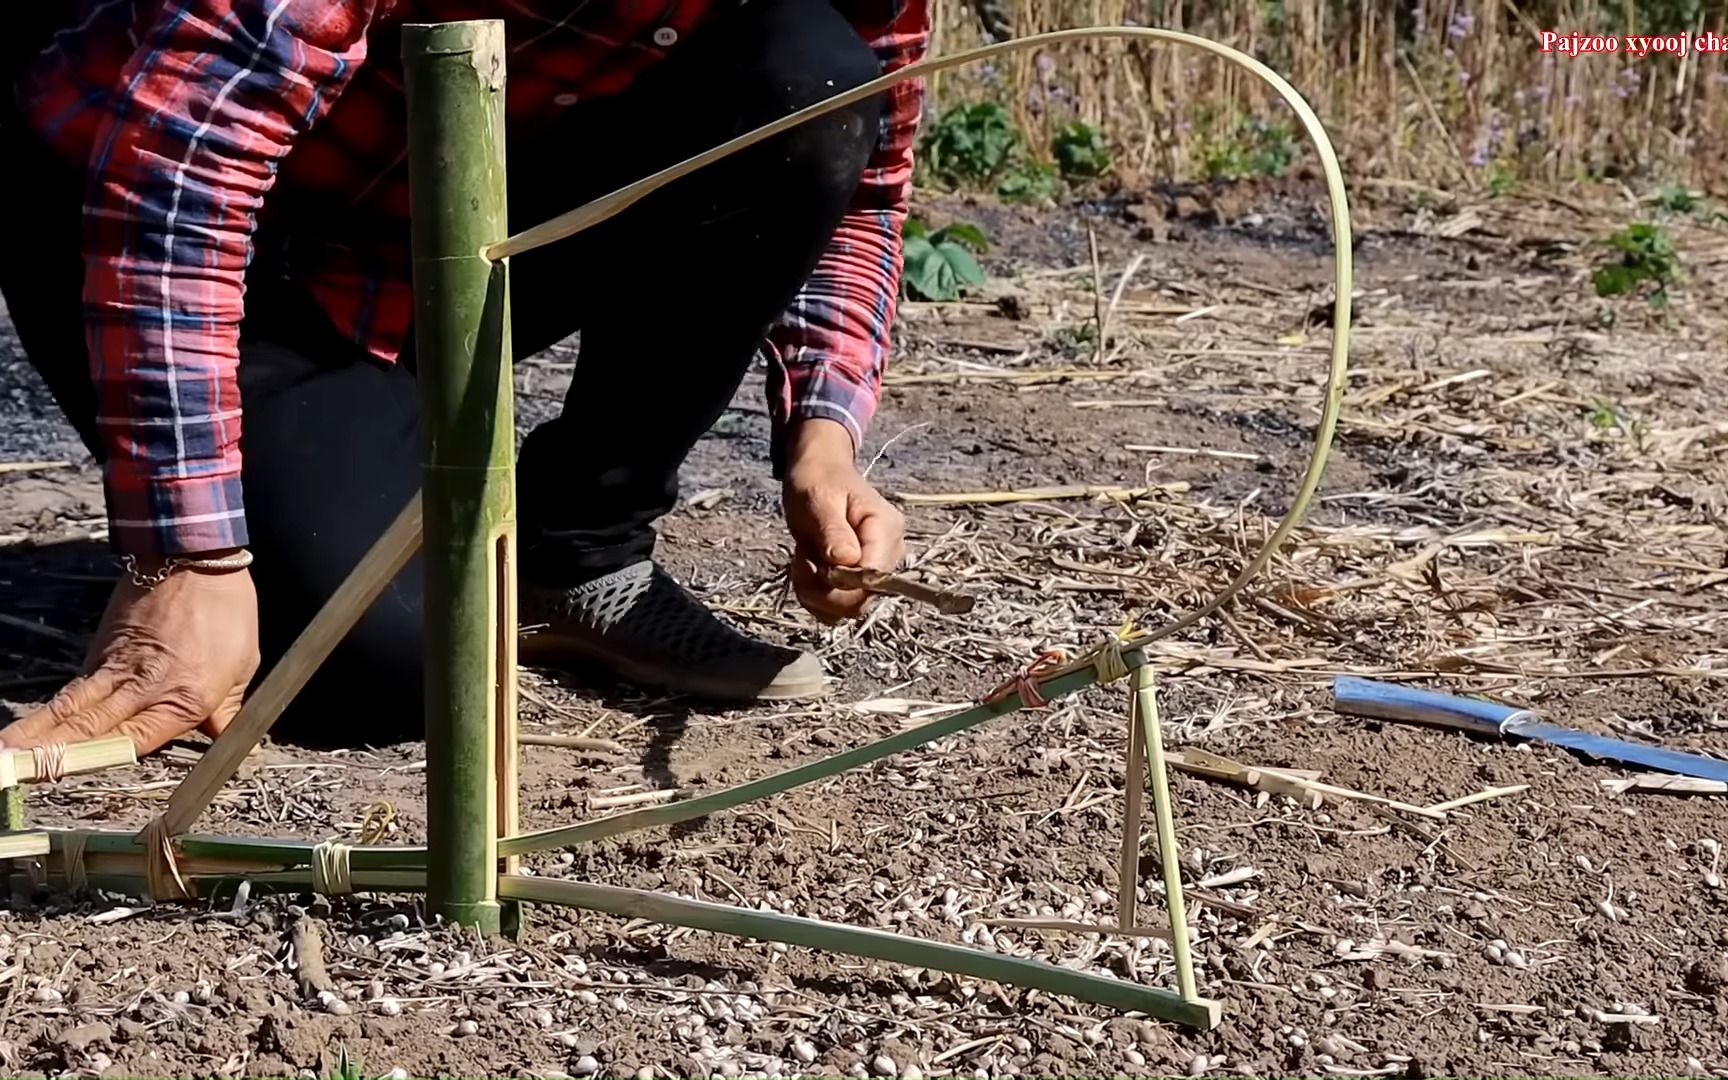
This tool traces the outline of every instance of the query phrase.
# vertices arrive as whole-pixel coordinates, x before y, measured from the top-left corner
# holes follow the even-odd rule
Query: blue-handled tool
[[[1533,712],[1493,702],[1421,690],[1356,677],[1337,676],[1333,685],[1336,710],[1348,714],[1447,727],[1483,735],[1497,735],[1539,740],[1599,758],[1635,764],[1650,769],[1699,778],[1728,782],[1728,762],[1720,759],[1602,736],[1543,722]]]

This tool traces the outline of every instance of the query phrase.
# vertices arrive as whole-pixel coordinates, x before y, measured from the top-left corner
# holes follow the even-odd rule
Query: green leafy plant
[[[1499,198],[1509,195],[1516,189],[1518,178],[1515,169],[1504,163],[1497,162],[1489,171],[1489,189],[1491,197]]]
[[[1649,295],[1650,302],[1658,307],[1667,303],[1667,288],[1678,280],[1680,273],[1679,259],[1666,229],[1647,223],[1635,223],[1615,233],[1604,242],[1612,254],[1611,261],[1597,267],[1592,277],[1597,296],[1608,297],[1637,292],[1647,284],[1655,285]]]
[[[1687,214],[1696,213],[1704,209],[1706,204],[1702,194],[1677,184],[1669,183],[1663,185],[1658,191],[1654,199],[1656,206],[1664,212],[1675,214]]]
[[[923,141],[921,156],[930,174],[940,182],[949,186],[990,184],[1024,156],[1025,140],[1008,111],[999,104],[986,102],[955,107],[943,114]]]
[[[1063,177],[1070,182],[1093,180],[1105,175],[1110,171],[1112,163],[1109,147],[1102,133],[1090,125],[1077,120],[1062,125],[1052,137],[1051,151],[1057,167]]]
[[[904,268],[901,287],[909,299],[943,302],[955,300],[969,287],[981,285],[987,278],[973,255],[989,249],[986,236],[978,226],[963,222],[952,223],[933,232],[918,218],[908,218],[902,232]]]
[[[1013,166],[997,185],[996,194],[1006,202],[1018,204],[1050,204],[1055,202],[1060,191],[1060,185],[1056,169],[1049,164],[1035,161],[1024,161]]]
[[[1240,116],[1223,136],[1207,140],[1202,147],[1202,164],[1209,179],[1238,180],[1253,177],[1275,178],[1283,176],[1297,156],[1299,149],[1292,128],[1281,122],[1271,122],[1250,116]]]

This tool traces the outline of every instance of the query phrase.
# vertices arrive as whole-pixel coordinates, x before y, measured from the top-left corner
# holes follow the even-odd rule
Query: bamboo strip
[[[50,838],[45,831],[15,831],[10,829],[0,833],[0,859],[25,858],[48,854],[51,849]]]
[[[128,736],[115,736],[64,744],[58,765],[52,770],[60,776],[76,775],[136,764],[135,747]],[[25,782],[37,782],[47,779],[40,773],[45,760],[41,749],[23,748],[0,751],[0,787]]]
[[[1156,701],[1155,677],[1151,667],[1143,666],[1134,671],[1135,714],[1143,730],[1158,839],[1172,937],[1171,941],[1179,992],[1184,1000],[1198,1000],[1193,969],[1173,810]]]
[[[1146,775],[1144,758],[1145,750],[1144,734],[1137,715],[1137,689],[1131,689],[1128,698],[1128,749],[1124,780],[1125,794],[1124,824],[1119,860],[1118,923],[1123,926],[1135,926],[1139,870],[1141,829]]]
[[[1428,806],[1427,810],[1443,813],[1497,798],[1521,793],[1529,789],[1530,784],[1518,784],[1486,789],[1479,792]]]
[[[175,848],[187,857],[213,863],[225,861],[237,864],[258,865],[273,869],[310,868],[316,844],[305,841],[214,835],[190,834],[172,838]],[[427,859],[427,849],[419,846],[356,845],[349,849],[349,865],[357,870],[412,869],[424,870]],[[142,853],[137,836],[129,831],[89,831],[52,829],[43,830],[49,837],[54,851],[62,851],[64,835],[73,831],[83,832],[86,855],[115,853],[135,855]]]
[[[963,614],[972,610],[975,602],[973,597],[957,591],[937,588],[894,574],[867,568],[836,568],[827,570],[828,584],[841,589],[861,589],[876,594],[896,595],[932,606],[942,614],[951,615]]]
[[[557,904],[660,923],[789,944],[986,979],[1015,986],[1039,989],[1122,1010],[1130,1010],[1204,1029],[1216,1027],[1222,1015],[1219,1001],[1179,997],[1171,991],[968,947],[924,940],[877,929],[849,926],[777,913],[685,899],[652,892],[564,880],[510,876],[499,880],[498,893],[501,897]]]
[[[373,545],[246,702],[235,719],[176,788],[161,819],[170,835],[182,833],[199,817],[256,746],[300,689],[416,552],[422,539],[421,496],[417,493],[382,536]]]
[[[1024,707],[1018,690],[1001,698],[978,704],[967,710],[807,764],[711,794],[580,823],[504,838],[498,846],[503,854],[522,854],[569,846],[631,832],[688,821],[780,793],[892,755],[965,730]],[[1047,701],[1066,696],[1097,682],[1097,671],[1087,666],[1038,682],[1039,692]],[[1145,665],[1145,655],[1135,650],[1122,654],[1123,665],[1131,670]]]

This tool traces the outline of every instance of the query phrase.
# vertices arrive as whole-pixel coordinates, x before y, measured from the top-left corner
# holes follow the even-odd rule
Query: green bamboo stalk
[[[515,855],[560,848],[650,828],[684,822],[762,799],[931,742],[1025,707],[1018,690],[998,700],[982,703],[962,712],[792,769],[699,797],[623,813],[575,825],[548,829],[504,838],[499,844],[500,854]],[[1093,685],[1097,680],[1096,669],[1085,666],[1039,684],[1039,693],[1047,700],[1054,700]],[[1123,664],[1132,672],[1146,664],[1144,653],[1136,650],[1123,653]]]
[[[1156,697],[1155,678],[1151,667],[1141,667],[1134,672],[1135,710],[1142,727],[1150,785],[1172,936],[1172,947],[1179,992],[1184,1000],[1198,1000],[1192,962],[1171,795]]]
[[[402,45],[408,113],[417,375],[422,401],[428,812],[430,909],[449,920],[496,933],[499,929],[495,726],[499,680],[514,674],[499,671],[497,569],[499,544],[509,542],[515,522],[507,268],[483,257],[482,250],[506,235],[504,26],[499,19],[403,26]]]
[[[0,789],[0,823],[6,830],[21,830],[27,827],[26,798],[26,786],[20,782]]]
[[[275,863],[285,870],[310,867],[315,844],[310,842],[267,838],[190,834],[174,838],[175,847],[185,856],[233,860],[239,862]],[[356,870],[425,870],[428,859],[427,848],[418,846],[355,845],[349,849],[349,865]],[[51,829],[42,830],[48,835],[52,851],[64,851],[64,838],[68,832],[81,831],[85,833],[85,850],[89,853],[138,853],[142,851],[134,832]]]
[[[1182,997],[1170,991],[974,948],[920,939],[885,931],[701,901],[688,900],[659,893],[573,881],[503,875],[499,880],[499,896],[529,901],[558,904],[660,923],[801,946],[1039,989],[1127,1011],[1135,1011],[1204,1029],[1216,1027],[1221,1015],[1220,1002]]]

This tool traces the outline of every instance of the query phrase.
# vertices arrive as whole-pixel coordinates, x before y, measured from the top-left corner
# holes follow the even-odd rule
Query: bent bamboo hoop
[[[1188,33],[1145,27],[1095,26],[1066,29],[1014,39],[945,57],[924,60],[812,105],[484,249],[486,256],[498,261],[561,240],[609,219],[655,191],[702,168],[817,117],[871,97],[900,82],[1001,55],[1074,40],[1111,38],[1162,42],[1201,49],[1251,72],[1272,88],[1293,109],[1320,159],[1327,187],[1335,251],[1333,312],[1330,360],[1322,408],[1309,461],[1287,513],[1242,570],[1208,602],[1153,629],[1133,635],[1122,644],[1139,645],[1176,634],[1217,611],[1261,572],[1299,525],[1319,486],[1336,430],[1346,385],[1352,282],[1352,248],[1347,192],[1337,156],[1316,113],[1287,81],[1258,60],[1228,46]]]

